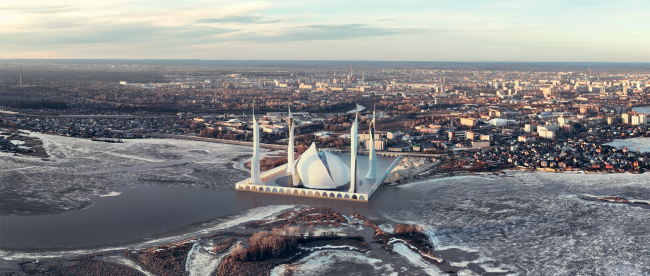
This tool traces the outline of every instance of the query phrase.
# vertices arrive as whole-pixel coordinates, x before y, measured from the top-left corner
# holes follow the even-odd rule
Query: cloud
[[[420,28],[394,27],[385,27],[373,26],[366,24],[319,24],[315,25],[296,26],[280,33],[250,33],[244,34],[243,40],[271,41],[271,42],[284,41],[307,41],[330,40],[335,40],[354,39],[368,37],[374,37],[398,35],[418,33],[426,32]]]
[[[90,44],[107,43],[118,44],[141,43],[149,43],[153,46],[158,47],[164,47],[172,45],[196,44],[222,42],[224,40],[217,37],[220,35],[231,32],[234,30],[214,27],[204,26],[167,27],[150,24],[117,24],[113,25],[87,27],[66,31],[54,31],[11,33],[4,33],[0,32],[0,36],[16,45],[30,46],[76,44]]]
[[[28,14],[33,13],[62,13],[72,11],[93,10],[118,6],[138,1],[136,0],[105,0],[103,1],[73,1],[66,4],[50,5],[50,1],[33,1],[16,4],[0,4],[0,12],[8,12]]]
[[[288,20],[282,19],[264,19],[264,17],[260,15],[230,15],[230,16],[203,18],[196,21],[202,23],[230,23],[251,24],[268,24],[282,22]]]
[[[276,53],[304,53],[304,58],[325,56],[329,50],[336,59],[343,53],[354,53],[351,58],[372,59],[396,59],[403,56],[434,57],[444,50],[444,59],[481,59],[480,54],[502,52],[521,58],[527,53],[532,57],[543,59],[539,48],[563,48],[563,56],[583,55],[579,48],[594,47],[603,53],[621,53],[647,60],[648,52],[632,48],[648,44],[645,25],[649,17],[647,3],[637,1],[626,5],[602,1],[592,6],[588,0],[575,4],[564,1],[533,0],[523,3],[512,0],[482,1],[412,1],[407,5],[395,2],[315,1],[180,0],[105,0],[99,1],[65,0],[30,0],[26,1],[0,1],[0,41],[4,54],[15,53],[42,55],[55,50],[70,58],[79,55],[91,58],[95,52],[98,56],[120,57],[120,53],[135,58],[140,54],[149,58],[168,57],[172,54],[188,58],[221,55],[231,57],[272,56]],[[625,10],[624,6],[636,6],[635,11]],[[603,34],[613,42],[602,41]]]
[[[53,6],[39,7],[29,8],[9,6],[10,7],[0,7],[0,11],[7,11],[25,13],[59,13],[67,11],[78,10],[81,8],[77,5],[63,5],[61,6]]]

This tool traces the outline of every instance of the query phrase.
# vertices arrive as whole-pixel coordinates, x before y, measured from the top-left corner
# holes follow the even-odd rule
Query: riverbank
[[[0,130],[0,151],[10,153],[17,155],[21,155],[45,159],[50,158],[43,146],[43,142],[37,137],[30,136],[30,133],[21,131],[11,132],[11,133],[6,130]]]
[[[139,249],[102,251],[70,259],[57,259],[25,260],[12,264],[20,272],[34,274],[97,275],[180,275],[184,273],[191,275],[198,275],[199,270],[214,275],[270,275],[272,270],[278,266],[291,264],[308,258],[316,252],[323,251],[358,252],[363,253],[372,252],[375,258],[388,263],[395,242],[405,244],[413,254],[421,256],[421,260],[430,264],[432,269],[443,263],[444,256],[435,256],[434,245],[429,242],[421,227],[414,225],[394,224],[367,219],[362,215],[346,217],[337,212],[327,208],[300,208],[283,212],[271,218],[234,225],[226,229],[167,244]],[[209,272],[196,265],[197,261],[215,269]],[[283,242],[268,243],[276,238]],[[447,264],[444,269],[455,269],[451,265]],[[380,229],[394,229],[389,233]],[[379,241],[381,245],[374,243],[369,241]],[[248,253],[239,254],[243,250]],[[414,260],[406,260],[407,264]],[[265,245],[268,249],[259,247]],[[411,264],[417,269],[417,265]]]

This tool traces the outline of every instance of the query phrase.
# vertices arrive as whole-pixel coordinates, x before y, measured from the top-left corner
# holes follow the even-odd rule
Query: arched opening
[[[299,195],[297,194],[299,194],[298,190],[294,190],[293,194]]]
[[[267,192],[271,192],[271,190],[268,186],[265,190]]]
[[[330,193],[329,197],[335,198],[335,194],[334,193]]]
[[[276,193],[279,191],[275,188],[273,188],[272,192]]]
[[[315,196],[320,196],[320,193],[319,192],[315,192]]]
[[[352,199],[358,199],[356,195],[352,195]]]
[[[351,197],[347,194],[345,194],[344,198],[347,199],[349,199]]]
[[[325,197],[329,196],[328,195],[328,193],[326,192],[322,192],[322,196]]]
[[[247,186],[246,185],[245,190],[250,190],[250,188],[251,187]]]
[[[258,191],[264,191],[264,188],[263,187],[259,187]]]
[[[336,197],[338,198],[342,198],[342,194],[341,193],[337,193]]]
[[[284,193],[285,192],[284,189],[281,188],[279,191],[280,193]]]
[[[364,196],[360,196],[359,199],[361,200],[365,200]]]
[[[309,196],[313,196],[314,195],[312,191],[310,191],[306,194]]]
[[[291,189],[287,189],[286,192],[286,193],[291,194],[292,193]]]
[[[301,191],[300,194],[300,195],[304,195],[302,196],[306,195],[305,191]]]

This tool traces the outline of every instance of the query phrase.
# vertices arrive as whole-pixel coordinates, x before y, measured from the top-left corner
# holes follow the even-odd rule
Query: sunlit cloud
[[[356,59],[401,60],[466,60],[617,61],[650,61],[650,53],[637,46],[650,44],[646,25],[650,3],[624,1],[615,4],[605,1],[573,2],[565,1],[448,1],[412,1],[407,4],[390,1],[267,1],[203,0],[181,1],[127,0],[86,1],[75,0],[48,1],[35,1],[0,3],[0,45],[5,57],[26,58],[62,57],[107,58],[129,57],[156,58],[255,59],[285,59],[298,56],[309,59],[339,59],[353,52]],[[634,12],[624,8],[626,2],[635,6]],[[618,43],[603,43],[603,36]],[[129,51],[129,49],[148,49],[140,51]]]

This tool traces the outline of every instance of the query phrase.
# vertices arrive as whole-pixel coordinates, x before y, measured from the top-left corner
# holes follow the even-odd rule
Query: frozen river
[[[650,106],[643,106],[639,107],[634,107],[633,110],[640,113],[650,114]]]
[[[5,260],[79,255],[103,249],[141,248],[223,229],[247,221],[265,218],[285,209],[297,206],[330,207],[346,215],[360,213],[389,221],[421,224],[437,249],[470,253],[471,258],[452,260],[465,276],[483,273],[526,275],[646,275],[650,273],[650,209],[634,205],[593,201],[593,197],[618,196],[641,201],[650,201],[650,177],[645,174],[511,173],[511,177],[485,176],[466,176],[423,181],[396,187],[383,187],[369,203],[364,203],[239,192],[235,192],[232,183],[246,177],[247,173],[234,168],[232,159],[247,152],[249,148],[200,142],[164,140],[137,140],[123,145],[54,137],[45,144],[54,154],[53,161],[36,161],[26,158],[2,155],[0,161],[8,169],[0,172],[3,195],[3,212],[0,235],[0,257]],[[378,262],[370,256],[355,255],[339,265],[324,264],[325,253],[303,261],[303,272],[318,263],[335,270],[365,262],[372,265]],[[195,161],[167,166],[141,167],[147,164],[191,159]],[[436,268],[423,267],[421,271],[408,271],[408,273],[441,274]],[[384,271],[405,273],[396,262]],[[127,167],[138,168],[102,173],[80,174]],[[16,201],[6,202],[4,192],[11,192]],[[18,202],[34,202],[38,209]]]

